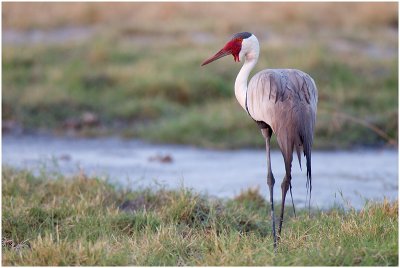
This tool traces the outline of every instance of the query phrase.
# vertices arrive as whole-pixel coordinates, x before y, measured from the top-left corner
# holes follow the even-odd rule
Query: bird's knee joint
[[[271,187],[273,187],[275,183],[275,181],[274,177],[272,173],[268,173],[267,178],[267,184]]]
[[[286,176],[281,185],[282,192],[283,191],[287,191],[289,188],[290,184],[290,180],[288,180],[287,181]]]

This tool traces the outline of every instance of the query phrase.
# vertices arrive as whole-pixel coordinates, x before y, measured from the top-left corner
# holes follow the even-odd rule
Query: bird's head
[[[228,41],[222,49],[213,56],[203,62],[201,66],[203,66],[216,60],[228,55],[233,55],[235,63],[243,59],[243,57],[254,57],[258,58],[259,50],[259,46],[257,38],[252,34],[248,32],[242,32],[240,33],[234,34],[230,41]]]

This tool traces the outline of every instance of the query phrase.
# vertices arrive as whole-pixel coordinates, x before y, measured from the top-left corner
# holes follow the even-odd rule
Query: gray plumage
[[[300,155],[302,150],[306,158],[307,174],[307,186],[311,195],[311,149],[313,142],[313,135],[316,119],[318,92],[314,80],[307,74],[299,70],[293,69],[266,69],[255,74],[249,82],[247,92],[247,105],[250,116],[255,120],[264,122],[269,126],[275,134],[284,158],[286,173],[291,173],[292,154],[295,148],[297,154],[299,163],[301,168],[301,159]]]

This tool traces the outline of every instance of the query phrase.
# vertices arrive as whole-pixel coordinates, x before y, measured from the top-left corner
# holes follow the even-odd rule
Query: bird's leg
[[[274,242],[274,251],[276,254],[277,244],[277,240],[275,224],[274,206],[273,197],[273,189],[275,181],[271,168],[270,149],[270,139],[272,134],[272,130],[269,128],[265,128],[267,129],[262,129],[261,131],[266,140],[266,145],[267,165],[268,170],[267,177],[267,183],[269,187],[270,195],[271,213],[272,231]]]
[[[272,173],[270,169],[269,168],[267,179],[267,183],[269,187],[270,195],[271,213],[272,231],[274,242],[274,250],[276,253],[277,244],[277,240],[275,224],[274,206],[273,195],[273,189],[275,181],[275,180]]]
[[[292,185],[290,181],[289,186],[289,188],[291,197],[292,205],[295,219],[297,217],[296,214],[295,206],[294,203],[292,193]]]
[[[287,173],[285,176],[283,181],[281,185],[282,191],[282,203],[280,217],[278,232],[278,239],[280,238],[282,226],[284,214],[285,202],[286,195],[288,190],[291,183],[291,175]]]

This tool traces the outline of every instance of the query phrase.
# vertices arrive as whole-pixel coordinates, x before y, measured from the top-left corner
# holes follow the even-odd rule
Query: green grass
[[[201,68],[199,64],[209,52],[199,53],[205,49],[198,47],[189,49],[185,46],[167,47],[160,51],[156,49],[140,53],[140,47],[122,45],[114,46],[107,42],[91,51],[93,43],[74,47],[65,46],[49,47],[5,47],[3,86],[3,120],[19,121],[27,129],[43,128],[61,133],[65,132],[64,123],[71,118],[79,118],[85,112],[92,112],[98,116],[102,127],[90,131],[100,135],[102,129],[129,137],[138,137],[158,142],[183,143],[222,148],[261,147],[263,143],[262,139],[255,139],[259,134],[256,126],[234,99],[233,86],[235,75],[239,66],[229,61]],[[376,145],[388,142],[365,126],[335,116],[335,110],[358,118],[383,130],[392,140],[397,140],[397,61],[361,61],[357,67],[349,66],[347,62],[327,56],[317,48],[312,58],[302,58],[302,52],[294,50],[295,57],[284,65],[303,69],[316,78],[320,96],[315,143],[317,148],[351,147],[355,145]],[[264,55],[275,54],[273,58],[262,59],[259,66],[273,66],[280,67],[283,51],[269,51],[265,48]],[[381,72],[375,76],[371,75],[373,68],[381,68]],[[179,60],[167,56],[179,53]]]
[[[83,126],[76,134],[95,135],[116,134],[159,142],[192,144],[202,146],[224,148],[259,147],[264,146],[256,126],[236,102],[233,87],[235,78],[241,64],[236,64],[228,57],[205,67],[200,67],[201,62],[220,49],[232,33],[243,30],[238,24],[238,16],[227,16],[226,24],[218,24],[199,15],[210,10],[206,6],[190,4],[181,6],[177,4],[175,8],[167,5],[164,13],[157,15],[162,5],[142,5],[143,12],[131,11],[140,16],[153,18],[121,23],[117,13],[110,12],[111,27],[106,27],[100,18],[107,15],[107,8],[101,5],[74,9],[72,5],[65,5],[79,18],[73,23],[98,26],[91,37],[78,42],[28,44],[3,44],[2,120],[20,123],[26,129],[43,129],[65,135],[65,122],[72,119],[79,120],[84,112],[94,113],[99,118],[100,124],[96,126]],[[346,16],[345,7],[338,5],[312,5],[308,8],[298,8],[281,5],[275,5],[262,9],[250,4],[244,9],[232,4],[232,14],[259,12],[258,20],[271,20],[272,26],[264,31],[258,30],[258,25],[270,25],[254,21],[252,28],[248,24],[257,18],[252,16],[240,17],[243,24],[260,36],[267,31],[268,37],[261,39],[261,55],[255,71],[267,68],[296,68],[308,72],[316,81],[319,91],[318,114],[315,137],[315,148],[349,148],[361,145],[384,145],[390,140],[398,142],[398,73],[397,36],[391,27],[396,18],[393,10],[382,4],[382,14],[377,15],[374,7],[367,4],[355,7],[353,16]],[[39,24],[38,29],[49,27],[54,30],[70,25],[67,21],[56,23],[63,16],[62,7],[55,5],[58,16],[49,17],[48,21],[36,20],[43,17],[35,13],[27,15],[22,24],[26,26]],[[387,135],[383,137],[364,125],[337,114],[337,111],[358,119],[383,131]],[[209,41],[202,43],[190,37],[197,32],[212,36]],[[283,27],[281,22],[288,18],[296,21],[296,28]],[[169,24],[163,20],[162,14],[175,19]],[[319,17],[313,9],[330,14]],[[331,17],[331,11],[341,18],[336,21]],[[338,22],[349,23],[347,27],[338,27]],[[17,11],[23,12],[23,6],[14,5]],[[174,15],[176,8],[183,8],[182,13]],[[118,6],[120,13],[126,16],[123,6]],[[262,10],[269,12],[274,16],[263,16]],[[309,25],[318,25],[322,28],[315,29]],[[7,17],[7,21],[13,22],[13,17]]]
[[[258,191],[250,190],[231,200],[218,200],[199,195],[187,189],[172,191],[161,188],[153,189],[121,190],[97,178],[89,178],[82,174],[67,178],[54,174],[43,174],[36,176],[27,171],[19,171],[3,166],[2,181],[2,265],[141,265],[146,266],[159,265],[184,265],[188,266],[219,265],[355,265],[398,265],[398,202],[368,203],[361,210],[334,208],[327,210],[313,210],[309,218],[307,211],[300,211],[295,219],[289,207],[277,255],[273,254],[268,205]]]

